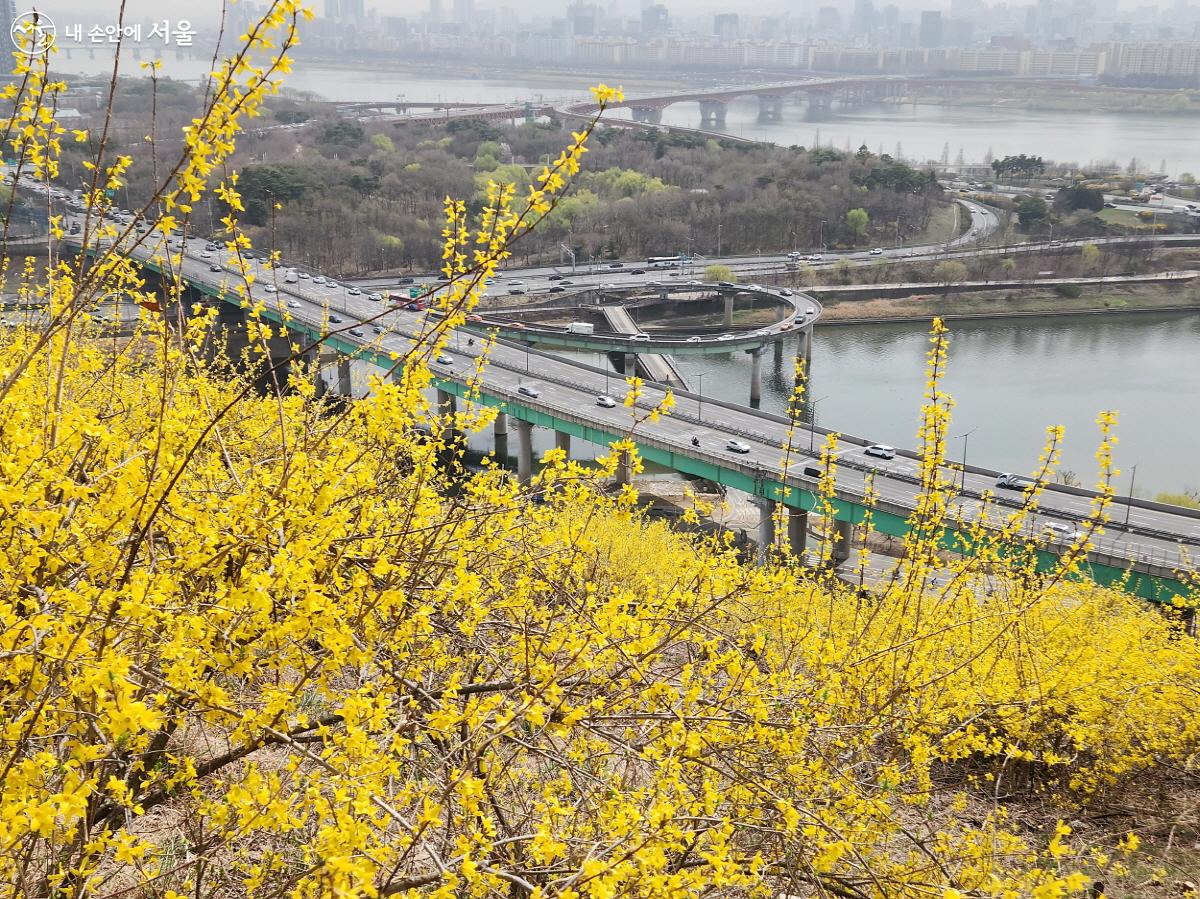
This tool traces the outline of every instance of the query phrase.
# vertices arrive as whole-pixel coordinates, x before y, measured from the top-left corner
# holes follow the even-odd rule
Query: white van
[[[297,283],[298,279],[297,271],[294,269],[288,269],[284,278],[285,283]]]
[[[1009,473],[1003,473],[996,479],[996,486],[1002,488],[1017,490],[1025,490],[1034,487],[1034,481],[1030,478],[1015,474]]]

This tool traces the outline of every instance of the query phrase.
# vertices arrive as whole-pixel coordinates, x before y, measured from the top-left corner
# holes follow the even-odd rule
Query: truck
[[[568,333],[584,335],[590,335],[594,334],[594,324],[585,322],[573,322],[568,325],[566,329]]]
[[[285,283],[297,283],[298,279],[298,275],[296,269],[288,269],[284,278]]]
[[[427,307],[427,303],[425,297],[419,297],[392,292],[388,294],[387,298],[389,303],[395,308],[402,308],[411,311],[424,311]]]

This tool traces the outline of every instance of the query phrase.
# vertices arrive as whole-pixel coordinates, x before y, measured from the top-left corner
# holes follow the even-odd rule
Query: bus
[[[647,261],[647,267],[652,268],[663,268],[682,267],[690,261],[689,257],[682,255],[667,257],[649,257]]]

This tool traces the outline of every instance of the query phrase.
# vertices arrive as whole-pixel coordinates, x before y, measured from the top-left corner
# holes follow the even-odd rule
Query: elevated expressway
[[[818,464],[810,453],[794,450],[786,459],[783,451],[790,425],[786,418],[679,390],[675,411],[656,422],[645,421],[631,434],[640,454],[649,461],[748,493],[762,501],[760,542],[774,543],[772,505],[779,502],[788,508],[788,536],[795,551],[803,547],[807,511],[823,508],[817,485]],[[532,427],[552,428],[567,444],[572,436],[603,446],[630,434],[630,409],[598,407],[596,397],[605,392],[612,373],[558,357],[502,338],[493,347],[480,384],[470,386],[478,350],[455,350],[452,363],[430,365],[440,400],[447,405],[471,394],[472,401],[502,410],[502,421],[514,420],[518,438],[518,477],[526,482],[532,474]],[[265,291],[277,274],[259,262],[251,297],[266,306],[265,317],[320,345],[310,349],[336,351],[339,388],[349,394],[351,359],[388,370],[394,354],[404,354],[428,327],[424,313],[389,309],[363,295],[351,296],[340,285],[277,284],[278,293]],[[1128,526],[1112,526],[1087,557],[1089,575],[1101,583],[1119,583],[1136,595],[1160,601],[1187,592],[1182,571],[1192,570],[1191,559],[1200,549],[1200,512],[1130,499]],[[865,456],[861,438],[842,436],[831,508],[839,540],[834,557],[848,553],[852,525],[863,522],[869,508],[873,529],[887,534],[904,535],[920,489],[915,455],[905,451],[889,462]],[[1040,564],[1050,567],[1065,544],[1039,534],[1045,522],[1078,522],[1089,518],[1092,492],[1048,484],[1030,526]],[[996,472],[973,466],[961,473],[961,489],[950,506],[956,519],[968,523],[981,511],[984,493],[1002,492],[992,503],[1017,509],[1026,501],[1020,492],[995,491]],[[202,240],[191,240],[179,258],[178,269],[184,281],[196,291],[238,308],[239,300],[229,289],[235,274],[226,266],[221,272],[210,272],[210,260],[200,258]],[[126,249],[150,271],[174,270],[160,250],[142,243]],[[649,384],[639,405],[644,411],[661,401],[665,387]],[[648,351],[676,349],[678,340],[648,338],[637,342]],[[874,473],[874,498],[867,501],[865,479]],[[951,529],[945,538],[949,547],[957,546],[958,530]],[[728,443],[732,438],[744,444],[746,452],[732,452]],[[538,396],[523,395],[521,388],[535,387]],[[331,313],[345,320],[331,325]],[[808,439],[827,433],[818,427]],[[213,255],[222,264],[223,249]]]

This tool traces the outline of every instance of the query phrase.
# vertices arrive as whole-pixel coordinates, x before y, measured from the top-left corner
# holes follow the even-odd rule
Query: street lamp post
[[[963,448],[961,466],[960,492],[965,490],[965,482],[966,468],[967,452],[969,437],[980,427],[978,426],[963,434],[957,435],[954,439],[963,439]]]
[[[824,232],[825,220],[821,220],[819,230],[819,239],[818,243],[822,251],[825,251]]]
[[[1124,524],[1127,527],[1129,523],[1136,477],[1137,465],[1133,464],[1131,472],[1131,479],[1128,498],[1126,505],[1126,514]]]
[[[810,404],[812,411],[810,422],[810,455],[815,455],[815,430],[817,419],[817,408],[820,402],[829,397],[829,394],[820,398],[811,401]]]
[[[702,421],[703,388],[703,376],[711,372],[707,371],[697,373],[696,376],[698,383],[698,396],[697,405],[698,403],[697,415],[698,419]]]

